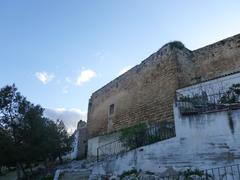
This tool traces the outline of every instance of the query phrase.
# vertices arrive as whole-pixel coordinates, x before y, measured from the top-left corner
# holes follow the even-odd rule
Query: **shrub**
[[[191,180],[191,176],[195,175],[201,177],[204,175],[204,171],[203,171],[196,169],[192,170],[191,168],[189,169],[188,169],[180,173],[184,178],[184,179],[189,180]]]
[[[146,138],[145,139],[147,131],[147,127],[146,123],[140,123],[138,124],[128,128],[126,128],[121,131],[120,140],[124,145],[126,147],[131,148],[129,149],[134,149],[138,147],[143,146]]]
[[[189,102],[193,104],[194,106],[203,105],[208,103],[208,97],[206,92],[204,91],[200,94],[202,95],[196,94],[194,94],[194,95],[190,97],[188,94],[188,96],[184,96],[180,97],[180,99],[179,100],[183,102]]]
[[[178,41],[173,41],[169,43],[171,49],[175,48],[180,49],[180,50],[185,48],[184,44],[182,42]]]
[[[40,180],[53,180],[55,178],[51,175],[48,175],[44,177]]]
[[[125,171],[119,176],[120,178],[121,179],[122,179],[127,176],[134,175],[138,176],[136,175],[138,175],[138,171],[134,168],[131,169],[133,170]]]
[[[156,174],[150,171],[146,171],[145,174],[149,175],[153,175]]]
[[[220,99],[220,103],[229,103],[229,104],[238,102],[238,101],[240,94],[240,84],[233,84],[229,89],[228,91],[224,93],[222,97]]]

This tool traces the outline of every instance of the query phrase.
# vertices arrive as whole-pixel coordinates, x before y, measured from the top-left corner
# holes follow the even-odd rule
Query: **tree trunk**
[[[62,156],[59,154],[58,158],[59,157],[60,164],[64,163],[63,162]]]
[[[21,170],[23,174],[24,179],[29,179],[29,178],[22,164],[20,163],[19,162]]]
[[[32,163],[31,165],[30,163],[30,170],[32,176],[33,174]]]
[[[17,180],[21,180],[24,176],[22,169],[21,171],[21,167],[20,163],[17,163],[16,166],[17,176]]]

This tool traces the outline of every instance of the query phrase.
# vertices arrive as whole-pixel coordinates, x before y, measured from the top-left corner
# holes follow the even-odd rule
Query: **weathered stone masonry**
[[[88,117],[87,126],[89,138],[101,135],[110,132],[116,131],[122,128],[130,126],[141,121],[173,121],[173,110],[172,106],[174,101],[176,89],[177,89],[224,75],[236,72],[240,70],[240,34],[216,43],[193,51],[188,50],[184,47],[173,45],[176,43],[170,43],[164,46],[141,63],[97,91],[93,93],[89,101]]]

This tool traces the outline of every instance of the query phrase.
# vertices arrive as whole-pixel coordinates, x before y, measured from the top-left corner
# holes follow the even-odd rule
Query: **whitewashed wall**
[[[163,174],[169,171],[176,170],[182,170],[188,167],[203,169],[205,169],[240,163],[240,110],[229,112],[221,112],[195,116],[181,117],[177,108],[174,108],[176,131],[176,137],[131,151],[124,155],[115,159],[97,164],[93,169],[93,174],[106,173],[120,174],[125,170],[130,170],[132,167],[146,171],[158,172]]]
[[[91,157],[97,156],[97,148],[101,146],[114,141],[118,139],[119,139],[119,133],[112,133],[112,134],[101,136],[96,137],[88,140],[88,158],[93,158]]]
[[[70,152],[64,156],[62,158],[66,160],[73,160],[77,158],[78,150],[78,143],[79,135],[79,131],[76,130],[73,134],[74,136],[73,143],[72,141],[71,148],[72,148],[71,152]]]
[[[78,143],[79,137],[79,133],[78,129],[75,133],[74,138],[72,145],[71,159],[76,159],[78,154]]]

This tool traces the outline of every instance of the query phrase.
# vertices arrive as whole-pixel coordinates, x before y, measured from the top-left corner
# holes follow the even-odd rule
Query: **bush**
[[[184,171],[179,174],[183,175],[184,179],[189,180],[191,180],[191,176],[195,176],[194,175],[201,177],[204,175],[204,171],[202,171],[197,169],[191,170],[193,169],[188,169]]]
[[[182,42],[178,41],[174,41],[169,43],[171,49],[175,48],[180,49],[180,50],[185,48],[184,44]]]
[[[200,94],[194,94],[194,95],[190,97],[188,94],[188,96],[184,96],[180,97],[180,99],[179,100],[183,102],[188,102],[192,103],[193,106],[204,105],[205,103],[205,106],[208,102],[208,96],[206,92],[204,91]]]
[[[127,128],[126,128],[121,131],[120,140],[124,145],[126,147],[131,148],[129,149],[134,149],[138,147],[143,146],[145,142],[147,130],[147,126],[146,123],[141,123],[134,126]]]
[[[233,84],[225,94],[224,92],[224,94],[220,99],[220,103],[229,103],[229,104],[238,102],[238,100],[240,93],[240,84]]]
[[[40,180],[53,180],[55,178],[51,175],[48,175],[44,177]]]
[[[120,178],[121,179],[122,179],[127,176],[134,175],[138,176],[136,175],[138,175],[138,171],[134,168],[131,169],[133,170],[125,171],[119,176]]]

